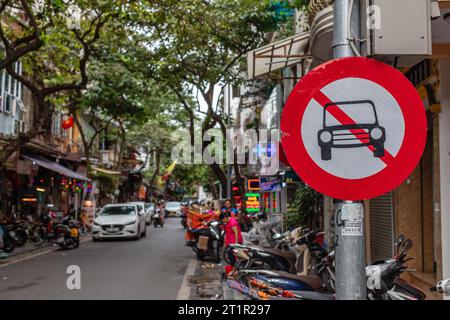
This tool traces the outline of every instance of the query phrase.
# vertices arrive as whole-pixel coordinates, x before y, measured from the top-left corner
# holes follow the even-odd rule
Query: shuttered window
[[[392,193],[388,193],[384,195],[370,200],[370,235],[371,257],[372,262],[378,260],[386,259],[392,257],[393,253],[393,232],[394,228],[393,221]]]

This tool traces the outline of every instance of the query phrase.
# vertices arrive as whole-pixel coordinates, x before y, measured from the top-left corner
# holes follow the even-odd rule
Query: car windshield
[[[340,104],[339,107],[335,105],[331,105],[326,108],[325,115],[325,126],[327,127],[343,125],[362,124],[370,125],[376,123],[376,119],[375,110],[373,106],[369,103],[353,103],[351,104]],[[341,117],[337,120],[334,115],[336,115],[337,111],[342,114],[344,112],[346,116],[345,118]]]
[[[109,206],[111,207],[106,207],[102,210],[101,215],[102,216],[121,215],[135,215],[136,213],[135,207],[133,206]]]
[[[149,208],[152,209],[154,208],[154,204],[150,203],[148,204],[146,204],[146,208],[149,209]]]
[[[166,204],[166,208],[179,208],[181,204],[178,202],[169,202]]]

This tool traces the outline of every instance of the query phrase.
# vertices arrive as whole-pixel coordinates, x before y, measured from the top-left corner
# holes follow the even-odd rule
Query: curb
[[[189,285],[189,281],[192,276],[194,276],[199,264],[197,260],[193,256],[190,260],[187,266],[186,271],[181,284],[176,300],[189,300],[191,295],[191,286]]]
[[[0,260],[0,268],[8,266],[13,264],[31,259],[45,254],[59,250],[59,246],[56,246],[51,244],[43,247],[37,247],[33,250],[29,250],[24,252],[13,254],[3,260]],[[80,244],[93,240],[91,235],[88,235],[80,239]]]

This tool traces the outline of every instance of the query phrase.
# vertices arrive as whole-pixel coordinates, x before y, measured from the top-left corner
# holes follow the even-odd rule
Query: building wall
[[[427,144],[420,162],[414,171],[404,183],[394,191],[395,233],[396,236],[403,234],[412,240],[414,245],[410,252],[410,256],[417,258],[409,264],[411,268],[417,269],[418,272],[434,272],[433,227],[433,187],[432,189],[433,177],[432,173],[433,167],[433,163],[432,159],[433,153],[433,142],[432,135],[429,133]]]
[[[441,203],[440,207],[441,217],[441,230],[442,252],[442,276],[444,279],[450,277],[450,60],[441,60],[440,64],[441,86],[441,112],[439,115],[439,129],[440,169],[440,195]]]

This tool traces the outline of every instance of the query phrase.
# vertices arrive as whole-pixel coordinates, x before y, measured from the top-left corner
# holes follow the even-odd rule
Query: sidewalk
[[[54,244],[50,242],[47,242],[40,246],[35,246],[30,243],[28,243],[21,247],[16,247],[13,252],[7,254],[7,258],[0,259],[0,266],[8,265],[14,263],[32,258],[32,257],[48,253],[59,249],[59,246]],[[92,239],[92,235],[87,233],[80,236],[80,243],[86,242]]]
[[[218,264],[206,261],[198,261],[194,256],[189,264],[192,265],[193,270],[187,276],[187,286],[189,286],[189,300],[245,300],[249,298],[230,288],[229,288],[225,281],[222,280],[222,274],[224,270],[225,262]],[[187,299],[187,295],[183,297]]]

